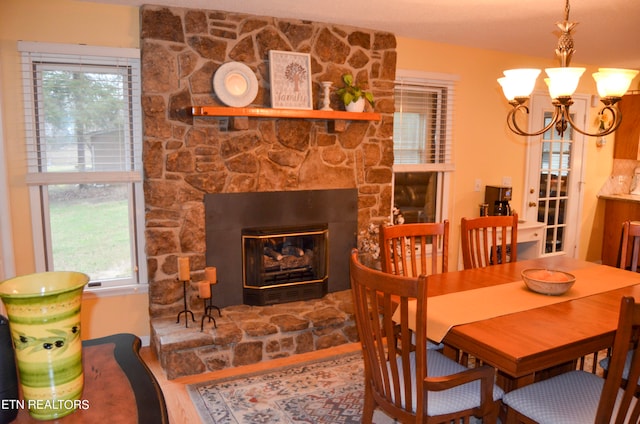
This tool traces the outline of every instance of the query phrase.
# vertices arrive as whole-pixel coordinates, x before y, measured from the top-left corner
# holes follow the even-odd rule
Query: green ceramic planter
[[[88,275],[77,272],[45,272],[16,277],[0,283],[0,295],[7,310],[19,374],[19,378],[25,403],[32,417],[42,420],[56,419],[72,413],[81,403],[80,399],[83,388],[82,347],[80,333],[80,314],[83,288],[89,281]]]

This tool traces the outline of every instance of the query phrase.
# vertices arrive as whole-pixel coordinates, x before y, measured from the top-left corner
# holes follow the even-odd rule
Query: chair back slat
[[[640,349],[638,349],[638,332],[640,328],[640,304],[635,302],[634,297],[624,297],[621,302],[618,325],[615,336],[612,353],[606,378],[602,392],[595,420],[596,424],[613,422],[620,424],[631,422],[637,422],[640,415],[640,403],[636,398],[638,387],[637,383],[640,377]],[[622,389],[624,393],[619,405],[617,415],[613,415],[617,397]],[[627,379],[624,378],[625,364],[631,348],[631,361],[628,371]],[[636,418],[628,421],[629,416]],[[630,408],[635,401],[634,409]]]
[[[488,216],[476,218],[461,218],[461,237],[463,264],[465,269],[479,268],[500,263],[513,262],[517,260],[517,234],[518,216],[516,214],[509,216]]]
[[[620,254],[619,267],[623,269],[627,269],[637,273],[638,269],[638,258],[640,255],[640,221],[625,221],[622,226],[622,232]]]
[[[382,270],[387,273],[411,277],[416,277],[420,275],[430,275],[448,271],[449,229],[449,222],[446,220],[440,223],[417,223],[388,226],[383,224],[380,228],[380,239]]]

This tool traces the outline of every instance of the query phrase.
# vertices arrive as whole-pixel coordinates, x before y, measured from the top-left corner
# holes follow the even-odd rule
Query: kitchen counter
[[[521,220],[522,219],[518,220],[518,230],[539,230],[543,228],[544,227],[544,223],[535,221],[529,221]],[[638,200],[640,201],[640,196],[638,196],[639,198]]]
[[[599,194],[598,198],[606,200],[623,201],[632,202],[636,202],[640,203],[640,195],[626,194]]]

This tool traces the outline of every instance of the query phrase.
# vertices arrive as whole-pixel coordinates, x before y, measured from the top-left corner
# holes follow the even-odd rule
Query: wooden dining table
[[[498,383],[506,392],[528,384],[555,369],[561,370],[575,365],[576,359],[612,346],[622,296],[632,296],[640,300],[640,274],[608,266],[561,256],[552,256],[468,270],[433,275],[428,278],[428,297],[492,287],[521,281],[521,271],[528,268],[556,269],[583,275],[596,275],[597,284],[602,284],[604,291],[583,297],[566,300],[559,298],[552,304],[452,326],[442,340],[446,353],[462,351],[498,369]],[[628,281],[630,285],[610,290],[606,285],[611,281]],[[532,296],[545,296],[533,292]],[[510,299],[500,299],[506,303]],[[577,278],[576,285],[581,281]]]

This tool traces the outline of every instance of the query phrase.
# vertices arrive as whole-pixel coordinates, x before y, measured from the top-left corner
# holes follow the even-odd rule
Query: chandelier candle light
[[[504,71],[504,77],[498,79],[506,98],[513,107],[507,117],[508,126],[514,133],[524,136],[534,136],[542,134],[555,126],[559,134],[563,134],[569,124],[579,133],[589,136],[600,137],[613,133],[620,125],[622,118],[621,113],[616,104],[627,91],[632,81],[639,71],[634,70],[611,68],[599,68],[599,72],[593,74],[601,102],[605,105],[598,113],[600,122],[608,122],[608,125],[601,125],[597,132],[591,133],[585,130],[578,128],[572,120],[569,109],[573,102],[571,97],[577,88],[579,80],[586,68],[573,67],[569,66],[574,50],[574,44],[571,32],[577,24],[569,21],[570,0],[566,0],[565,13],[565,21],[556,23],[562,33],[559,39],[555,54],[561,62],[561,67],[544,69],[548,77],[545,79],[554,108],[554,113],[550,123],[540,130],[529,133],[521,129],[516,122],[516,113],[520,111],[528,114],[528,109],[525,103],[529,98],[535,86],[537,78],[541,71],[537,69],[514,69]],[[606,114],[610,114],[612,119],[606,119]]]

